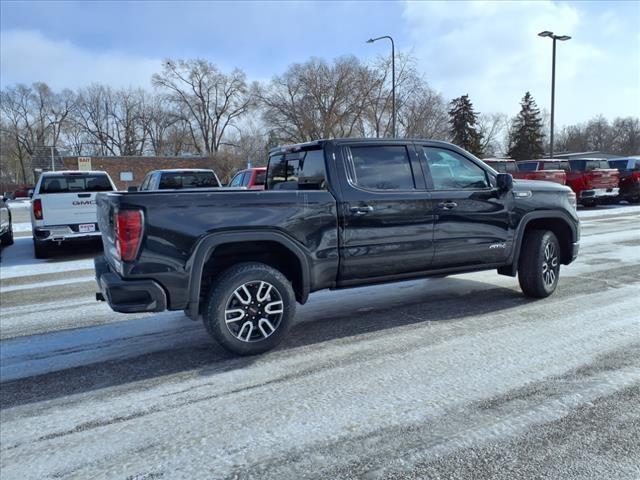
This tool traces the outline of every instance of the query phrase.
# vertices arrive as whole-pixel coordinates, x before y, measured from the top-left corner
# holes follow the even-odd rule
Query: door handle
[[[350,208],[350,210],[353,214],[358,215],[364,215],[373,211],[373,207],[368,205],[363,205],[365,206],[355,206]]]
[[[76,195],[80,198],[86,198],[90,197],[90,194],[88,193],[84,194],[78,194]]]
[[[459,205],[455,202],[451,201],[447,201],[439,203],[438,203],[437,207],[443,209],[447,210],[452,209],[457,207]]]

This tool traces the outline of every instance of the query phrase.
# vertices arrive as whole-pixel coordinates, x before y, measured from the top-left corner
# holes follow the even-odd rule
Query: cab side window
[[[470,160],[455,152],[448,150],[432,147],[423,147],[424,159],[429,169],[435,190],[483,189],[491,187],[486,172],[479,166]]]
[[[379,146],[349,146],[351,161],[350,181],[356,186],[364,189],[377,190],[415,190],[415,184],[409,155],[405,146],[383,145]]]

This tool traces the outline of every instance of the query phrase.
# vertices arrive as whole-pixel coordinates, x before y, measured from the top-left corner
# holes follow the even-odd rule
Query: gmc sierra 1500
[[[193,190],[98,194],[98,218],[106,254],[95,261],[99,300],[107,300],[112,309],[121,312],[183,310],[194,320],[201,316],[209,333],[226,348],[239,354],[255,354],[275,347],[292,323],[297,303],[305,303],[310,292],[430,276],[493,269],[504,275],[516,276],[525,295],[541,298],[553,293],[558,283],[560,264],[570,264],[576,257],[580,240],[575,194],[567,187],[550,182],[514,181],[511,175],[495,171],[464,150],[444,142],[420,140],[334,139],[276,148],[270,152],[265,191]]]

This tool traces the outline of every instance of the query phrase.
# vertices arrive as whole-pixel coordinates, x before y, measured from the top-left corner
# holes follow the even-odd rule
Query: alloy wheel
[[[243,284],[234,290],[227,302],[224,313],[226,326],[231,334],[240,341],[247,342],[255,342],[264,340],[273,334],[278,328],[282,320],[284,311],[284,304],[280,292],[270,283],[263,281],[251,281]]]

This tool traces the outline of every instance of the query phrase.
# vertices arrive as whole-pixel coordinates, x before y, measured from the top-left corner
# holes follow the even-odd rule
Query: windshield
[[[200,188],[220,187],[218,180],[213,172],[177,172],[175,173],[163,173],[161,179],[159,187],[161,189],[177,189]]]
[[[39,192],[43,194],[86,192],[94,192],[113,191],[113,187],[106,174],[98,175],[77,175],[71,174],[69,175],[47,177],[43,179]]]

